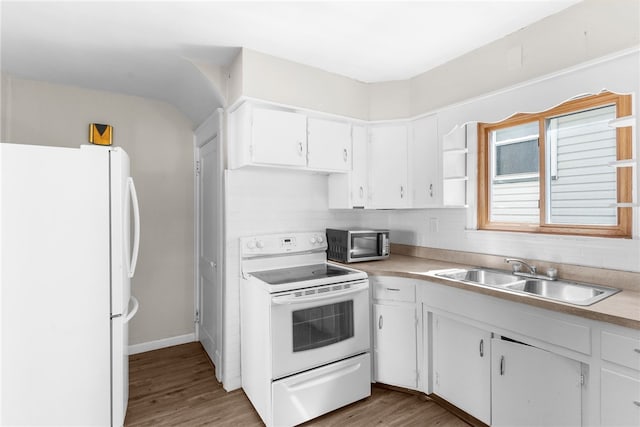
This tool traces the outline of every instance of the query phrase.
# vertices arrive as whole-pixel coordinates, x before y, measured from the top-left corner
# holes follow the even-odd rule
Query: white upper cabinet
[[[340,171],[346,172],[350,170],[352,162],[351,150],[351,125],[347,123],[314,118],[308,118],[308,167],[317,170]]]
[[[253,113],[251,131],[251,159],[253,163],[262,164],[300,166],[306,166],[307,158],[307,117],[300,113],[254,108]]]
[[[441,181],[439,177],[439,157],[438,130],[437,115],[430,115],[411,122],[411,139],[409,161],[411,182],[412,208],[421,208],[438,207],[442,204],[441,199]]]
[[[409,208],[408,173],[408,145],[407,124],[390,124],[388,125],[377,125],[371,128],[369,148],[369,180],[370,184],[369,207],[382,209],[395,208]]]
[[[328,207],[331,209],[341,209],[364,208],[368,207],[367,202],[368,190],[367,128],[365,126],[355,125],[352,128],[352,170],[348,173],[338,173],[330,174],[328,180]]]
[[[363,126],[353,126],[352,133],[352,162],[351,185],[352,207],[366,207],[366,203],[368,195],[368,171],[367,138],[367,129]]]

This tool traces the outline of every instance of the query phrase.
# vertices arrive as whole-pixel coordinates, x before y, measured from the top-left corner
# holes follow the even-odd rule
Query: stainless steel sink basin
[[[602,300],[620,291],[619,289],[596,285],[558,280],[547,280],[540,278],[530,278],[514,275],[504,271],[479,268],[448,270],[434,274],[437,276],[450,279],[503,290],[514,293],[534,296],[576,305],[587,306]]]
[[[521,280],[521,279],[508,273],[492,270],[477,268],[466,270],[462,269],[435,274],[438,276],[456,280],[489,286],[503,286],[514,283]]]
[[[588,284],[580,284],[571,282],[559,281],[551,281],[536,279],[529,279],[505,286],[511,290],[568,303],[587,306],[619,292],[619,289],[611,288]]]

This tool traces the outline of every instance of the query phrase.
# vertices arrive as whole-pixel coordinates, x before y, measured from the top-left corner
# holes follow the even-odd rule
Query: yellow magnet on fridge
[[[89,129],[89,142],[93,144],[100,145],[112,145],[112,138],[113,130],[112,125],[91,123]]]

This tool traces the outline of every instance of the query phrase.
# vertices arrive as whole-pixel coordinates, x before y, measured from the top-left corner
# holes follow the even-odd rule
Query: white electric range
[[[267,426],[289,426],[301,423],[370,395],[369,283],[365,272],[326,262],[327,245],[324,232],[308,232],[246,237],[241,239],[242,269],[241,296],[241,313],[242,387]]]

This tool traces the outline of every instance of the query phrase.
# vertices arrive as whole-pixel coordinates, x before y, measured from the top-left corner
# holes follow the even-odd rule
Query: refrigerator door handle
[[[136,314],[139,308],[139,303],[136,297],[132,296],[130,296],[130,300],[133,301],[133,309],[128,313],[123,322],[125,324],[127,324]]]
[[[134,233],[133,250],[129,257],[127,257],[128,264],[128,275],[131,279],[134,275],[138,257],[140,238],[140,218],[138,198],[134,182],[132,177],[128,177],[127,182],[127,186],[129,194],[127,200],[131,199],[134,217]],[[128,239],[126,239],[126,245],[128,248]],[[125,214],[128,215],[128,208]]]

